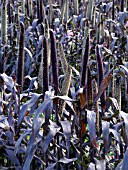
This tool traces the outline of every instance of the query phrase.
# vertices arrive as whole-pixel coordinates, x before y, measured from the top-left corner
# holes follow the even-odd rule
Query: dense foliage
[[[1,46],[0,51],[0,154],[0,169],[35,170],[43,169],[47,170],[51,170],[55,169],[62,170],[74,169],[79,170],[106,170],[119,169],[128,170],[128,76],[128,4],[127,0],[46,0],[1,0],[0,5],[0,42]]]

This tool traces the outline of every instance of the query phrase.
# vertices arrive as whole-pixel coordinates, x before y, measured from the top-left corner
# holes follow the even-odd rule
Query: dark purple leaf
[[[33,134],[36,138],[37,133],[39,132],[40,128],[44,122],[45,120],[45,119],[40,117],[40,114],[44,112],[45,110],[49,105],[52,99],[50,98],[49,98],[45,100],[37,109],[35,113],[34,119],[33,122]]]
[[[31,98],[28,102],[23,105],[21,109],[19,114],[17,126],[19,126],[23,119],[27,110],[28,109],[34,105],[37,101],[40,96],[40,94],[35,94],[33,93]]]
[[[98,93],[95,98],[93,102],[94,103],[99,99],[105,90],[108,86],[113,75],[113,67],[112,69],[108,71],[101,83],[99,88]]]
[[[0,115],[2,115],[3,110],[2,106],[3,100],[4,99],[0,98]]]
[[[69,158],[64,157],[62,158],[57,162],[59,162],[65,164],[67,164],[73,162],[77,160],[77,158],[67,159]],[[57,163],[56,161],[56,163],[52,163],[44,170],[53,170],[53,169]]]
[[[28,169],[29,170],[30,168],[30,164],[34,156],[34,155],[36,148],[36,143],[32,145],[31,149],[27,155],[27,157],[24,164],[23,169],[23,170],[27,170]]]
[[[108,147],[107,149],[108,146],[109,134],[109,132],[110,122],[104,121],[102,121],[102,130],[104,143],[104,146],[107,152]]]
[[[73,111],[74,112],[75,112],[73,108],[73,106],[71,102],[72,101],[74,101],[72,99],[67,96],[56,96],[52,97],[48,97],[37,109],[35,113],[34,119],[33,122],[33,133],[36,138],[37,133],[39,132],[40,128],[41,127],[43,123],[43,119],[41,118],[40,119],[40,114],[44,112],[46,109],[46,108],[51,106],[51,103],[53,99],[58,98],[65,100],[66,102]],[[40,120],[42,119],[42,121]]]
[[[17,152],[22,140],[23,140],[24,137],[31,133],[31,130],[26,130],[19,138],[16,143],[15,146],[15,153],[17,153]]]
[[[8,138],[8,140],[11,146],[14,142],[14,134],[9,130],[8,129],[5,133]]]
[[[67,149],[68,154],[67,154],[69,157],[70,145],[71,131],[71,125],[69,121],[67,120],[63,121],[60,122],[62,126],[63,132],[65,136]]]
[[[51,115],[53,107],[53,102],[51,99],[48,105],[45,110],[45,123],[48,124],[49,124],[50,115]],[[45,93],[45,97],[44,101],[48,99],[49,98],[54,96],[54,91],[48,90],[50,91],[46,91]],[[46,124],[46,126],[47,126],[47,125]]]
[[[23,170],[31,169],[30,168],[30,164],[34,156],[34,154],[36,150],[38,143],[42,140],[42,136],[38,136],[40,137],[35,139],[31,133],[30,138],[30,140],[29,138],[27,149],[25,155],[25,162],[23,168]]]
[[[51,141],[54,137],[56,134],[61,128],[54,123],[52,122],[50,122],[50,127],[49,125],[50,130],[47,135],[44,139],[44,140],[41,147],[42,147],[44,154],[47,150],[48,146],[49,145]]]
[[[14,121],[13,114],[11,108],[10,108],[8,117],[8,121],[9,125],[13,131],[14,135],[15,133]]]
[[[20,166],[20,162],[19,161],[15,155],[14,151],[9,149],[5,149],[8,157],[11,161],[12,163]]]

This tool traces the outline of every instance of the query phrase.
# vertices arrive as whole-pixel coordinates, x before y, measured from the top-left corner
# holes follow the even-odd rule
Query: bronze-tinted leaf
[[[96,96],[93,102],[94,103],[100,98],[104,91],[108,86],[113,75],[113,67],[106,75],[104,79],[103,79],[99,88],[98,94]]]
[[[82,109],[87,105],[86,94],[85,89],[83,89],[83,92],[79,94],[80,100],[80,108]]]

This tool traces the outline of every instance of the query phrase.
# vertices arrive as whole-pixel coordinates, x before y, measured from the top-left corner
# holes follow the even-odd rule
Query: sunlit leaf
[[[105,77],[102,81],[98,91],[98,93],[95,98],[93,102],[94,103],[100,98],[104,91],[108,86],[113,75],[113,67],[105,76]]]
[[[89,131],[90,140],[91,140],[93,146],[97,148],[98,146],[96,142],[96,125],[95,127],[96,119],[96,113],[93,111],[87,110],[87,119]]]
[[[67,119],[66,121],[62,121],[60,122],[62,126],[64,135],[65,135],[66,143],[68,155],[69,155],[70,148],[70,144],[71,132],[71,125],[69,121]]]

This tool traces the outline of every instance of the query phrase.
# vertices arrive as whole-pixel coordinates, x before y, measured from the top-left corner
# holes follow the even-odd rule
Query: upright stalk
[[[0,43],[1,47],[5,45],[6,43],[7,45],[7,4],[6,0],[2,0],[1,4],[2,2],[1,10],[2,8],[1,13],[1,45]],[[2,55],[2,50],[0,47],[0,73],[3,73],[4,71],[4,66],[5,56],[6,58],[5,53],[5,47]]]
[[[21,92],[23,88],[24,74],[24,53],[25,39],[25,30],[24,23],[22,22],[20,22],[20,35],[19,50],[18,64],[17,73],[17,82],[21,87]]]
[[[53,83],[55,90],[55,95],[57,95],[58,89],[58,63],[57,58],[56,43],[56,39],[55,34],[52,29],[51,31],[50,29],[50,33],[51,45],[51,57],[52,71]]]
[[[104,77],[104,70],[102,58],[100,51],[99,47],[100,49],[99,45],[97,45],[96,50],[97,63],[98,67],[98,86],[100,87],[102,81]],[[104,113],[106,106],[106,91],[104,91],[100,98],[101,102],[102,114]]]
[[[1,9],[2,9],[1,14],[1,42],[4,46],[7,42],[7,4],[6,0],[2,0],[2,4]]]
[[[49,87],[49,72],[48,57],[48,39],[45,37],[44,36],[43,43],[43,93],[45,96],[45,92],[48,91]]]

